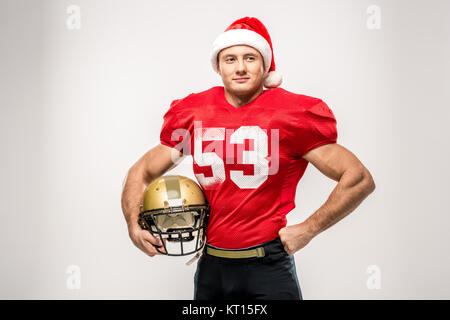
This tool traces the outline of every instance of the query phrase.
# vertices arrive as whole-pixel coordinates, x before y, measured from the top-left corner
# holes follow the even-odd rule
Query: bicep
[[[148,151],[139,159],[133,167],[137,168],[138,170],[142,170],[144,176],[147,182],[151,182],[153,179],[163,175],[168,171],[176,167],[184,158],[180,152],[174,148],[172,148],[162,144],[159,144]]]
[[[311,150],[304,155],[303,158],[313,164],[318,170],[331,179],[338,181],[347,169],[365,170],[365,167],[353,153],[344,147],[336,143],[327,144]]]

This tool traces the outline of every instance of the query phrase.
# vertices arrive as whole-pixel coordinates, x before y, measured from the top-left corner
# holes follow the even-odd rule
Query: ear
[[[268,76],[269,74],[269,71],[265,71],[264,65],[262,68],[263,76],[264,81]]]
[[[219,61],[220,51],[217,55],[216,60],[217,69],[217,73],[220,74],[220,59]]]

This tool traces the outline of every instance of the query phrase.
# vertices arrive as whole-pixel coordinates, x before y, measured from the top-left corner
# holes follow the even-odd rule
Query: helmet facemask
[[[209,206],[207,205],[190,206],[186,208],[182,206],[178,207],[170,207],[170,209],[165,211],[157,210],[150,210],[142,211],[140,215],[141,219],[141,227],[143,224],[142,219],[146,225],[142,228],[149,230],[153,236],[160,239],[163,245],[165,252],[161,251],[157,248],[158,252],[171,256],[180,256],[192,254],[200,250],[203,246],[206,239],[206,229],[208,217]]]

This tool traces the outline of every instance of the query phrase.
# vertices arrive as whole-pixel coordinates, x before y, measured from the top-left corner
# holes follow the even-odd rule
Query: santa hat
[[[222,33],[217,37],[213,44],[213,48],[211,54],[211,60],[212,66],[215,72],[218,72],[217,67],[217,56],[222,49],[236,45],[248,45],[258,50],[262,55],[264,62],[265,72],[269,72],[264,81],[264,86],[268,88],[274,88],[279,86],[282,82],[282,78],[280,74],[275,71],[275,65],[272,44],[270,36],[266,28],[261,21],[253,17],[245,17],[235,21]]]

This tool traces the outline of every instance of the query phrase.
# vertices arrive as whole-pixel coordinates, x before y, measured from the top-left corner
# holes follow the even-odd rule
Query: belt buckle
[[[260,257],[264,257],[265,255],[265,251],[263,246],[256,248],[256,254],[258,255],[255,255],[259,258]]]

